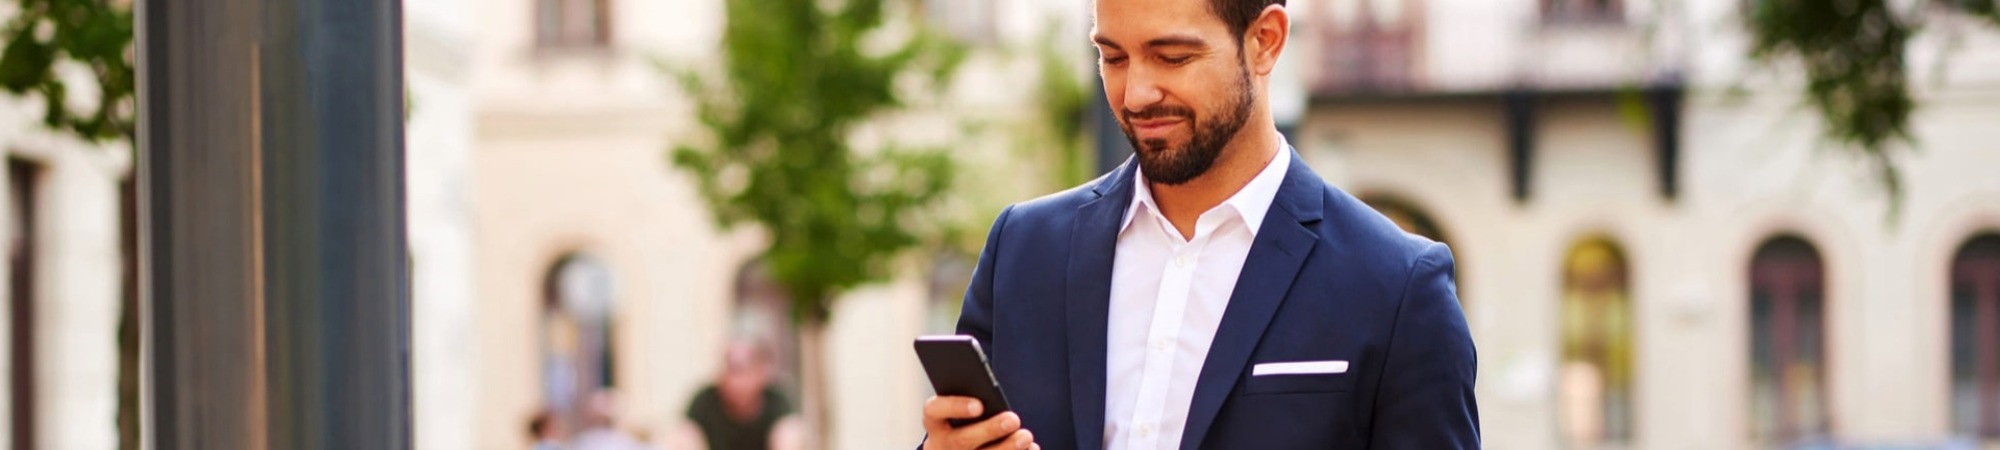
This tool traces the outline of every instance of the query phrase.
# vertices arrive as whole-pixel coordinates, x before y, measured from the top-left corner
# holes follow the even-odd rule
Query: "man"
[[[699,447],[713,450],[783,450],[800,448],[801,426],[793,415],[791,405],[773,385],[774,362],[770,351],[756,340],[749,338],[736,338],[725,348],[723,369],[715,384],[698,392],[686,411],[689,435],[698,436],[704,445]]]
[[[966,296],[958,330],[981,340],[1014,412],[955,429],[946,420],[976,416],[983,404],[965,397],[934,397],[924,404],[925,448],[1201,449],[1459,449],[1480,447],[1474,393],[1475,351],[1455,295],[1452,258],[1446,246],[1401,232],[1388,220],[1311,172],[1276,131],[1269,108],[1268,79],[1287,43],[1290,22],[1282,0],[1096,0],[1094,31],[1106,94],[1136,155],[1113,172],[1084,186],[1009,207],[995,220]]]

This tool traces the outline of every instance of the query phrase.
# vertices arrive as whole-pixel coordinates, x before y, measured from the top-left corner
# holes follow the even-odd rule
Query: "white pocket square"
[[[1262,363],[1254,365],[1252,376],[1283,375],[1338,374],[1348,372],[1349,361],[1342,360],[1328,360],[1326,361],[1309,361],[1287,362]]]

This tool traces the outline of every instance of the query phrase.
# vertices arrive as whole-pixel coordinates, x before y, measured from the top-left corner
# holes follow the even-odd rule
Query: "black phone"
[[[954,419],[950,421],[953,428],[979,422],[1010,409],[999,383],[992,373],[980,344],[972,336],[956,335],[935,335],[918,337],[914,344],[916,352],[937,394],[941,395],[973,397],[982,403],[982,415],[975,419]]]

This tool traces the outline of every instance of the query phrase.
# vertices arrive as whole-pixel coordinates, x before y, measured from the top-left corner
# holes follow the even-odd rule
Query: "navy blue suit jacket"
[[[1324,182],[1288,149],[1280,157],[1294,158],[1248,255],[1198,379],[1180,449],[1464,449],[1480,447],[1474,388],[1476,352],[1455,292],[1453,260],[1445,245],[1406,233],[1370,207]],[[976,337],[987,349],[993,370],[1014,409],[1043,448],[1095,450],[1102,447],[1105,415],[1108,307],[1117,230],[1133,196],[1135,161],[1129,160],[1113,172],[1081,187],[1006,207],[993,224],[964,301],[958,332]],[[1255,363],[1349,360],[1349,371],[1332,375],[1250,376]]]

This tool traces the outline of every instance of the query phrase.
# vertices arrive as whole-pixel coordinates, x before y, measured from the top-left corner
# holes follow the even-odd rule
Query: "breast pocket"
[[[1269,394],[1328,392],[1352,391],[1356,376],[1349,372],[1349,362],[1344,360],[1327,360],[1323,361],[1304,361],[1270,362],[1253,364],[1250,376],[1245,380],[1244,395]]]

